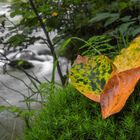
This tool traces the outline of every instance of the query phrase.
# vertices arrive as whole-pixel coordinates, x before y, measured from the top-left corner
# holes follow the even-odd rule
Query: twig
[[[34,0],[29,0],[29,2],[33,10],[36,15],[37,18],[40,23],[41,27],[43,30],[46,37],[48,43],[48,47],[49,47],[52,54],[54,58],[54,63],[57,59],[58,61],[58,59],[55,52],[54,47],[51,40],[48,32],[47,31],[42,19],[37,10],[33,1]],[[57,68],[61,81],[63,86],[65,83],[64,78],[60,67],[59,62],[57,62]]]
[[[8,105],[13,106],[12,104],[11,104],[5,99],[1,96],[0,97],[1,99],[5,101]]]
[[[12,77],[20,81],[28,88],[34,93],[36,94],[38,92],[35,91],[26,84],[25,81],[15,76],[10,74],[6,71],[7,74]]]
[[[26,96],[21,92],[8,86],[1,81],[1,84],[6,87],[6,88],[11,90],[15,92],[20,94],[21,95],[25,98],[27,98],[27,96]]]

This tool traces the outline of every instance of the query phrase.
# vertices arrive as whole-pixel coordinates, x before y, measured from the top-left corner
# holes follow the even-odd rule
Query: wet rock
[[[13,60],[7,65],[9,65],[14,68],[18,68],[27,69],[33,68],[35,66],[33,64],[27,61],[21,59],[19,60]]]
[[[20,59],[28,61],[29,60],[33,60],[42,62],[47,61],[48,61],[48,56],[51,56],[49,55],[45,55],[51,53],[47,50],[45,50],[39,51],[39,54],[37,54],[33,52],[30,50],[24,50],[18,53],[14,56],[13,60],[19,60]]]
[[[34,59],[35,55],[36,54],[29,50],[24,50],[16,54],[15,59],[19,59],[30,60]]]
[[[45,50],[40,50],[38,51],[38,55],[51,55],[51,52],[49,50],[43,49]]]

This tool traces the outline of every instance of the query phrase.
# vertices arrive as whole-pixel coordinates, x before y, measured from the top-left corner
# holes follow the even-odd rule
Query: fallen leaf
[[[116,72],[116,68],[115,67],[108,57],[102,55],[100,56],[89,57],[81,56],[79,55],[75,61],[71,69],[70,68],[69,76],[71,80],[71,82],[77,90],[81,92],[84,95],[90,99],[97,102],[100,102],[100,95],[102,92],[105,85],[112,75]]]
[[[136,84],[140,78],[140,67],[138,67],[133,69],[124,71],[114,75],[108,82],[105,86],[102,95],[101,93],[101,98],[100,102],[101,106],[101,110],[103,119],[104,119],[116,113],[120,112],[120,111],[124,106],[126,102],[126,101],[133,91],[135,87]]]
[[[101,102],[102,117],[105,118],[106,118],[111,115],[119,112],[124,106],[126,102],[126,101],[133,91],[136,85],[136,84],[140,77],[140,36],[139,36],[131,42],[128,48],[124,48],[121,52],[115,59],[113,63],[117,68],[117,73],[112,77],[110,79],[106,85],[101,96],[100,104]]]
[[[104,119],[112,115],[121,111],[121,110],[124,106],[127,100],[133,91],[137,83],[140,78],[140,36],[139,36],[135,39],[134,39],[128,48],[123,49],[120,54],[115,59],[113,63],[105,56],[101,55],[102,56],[86,57],[78,56],[70,71],[70,78],[72,83],[75,87],[78,90],[87,97],[94,101],[99,102],[100,102],[101,106],[102,118]]]
[[[121,51],[120,55],[116,56],[116,59],[115,57],[113,64],[114,62],[114,64],[117,68],[118,72],[120,72],[131,69],[135,68],[139,66],[140,66],[140,36],[139,36],[131,42],[128,48],[121,49],[123,50]]]

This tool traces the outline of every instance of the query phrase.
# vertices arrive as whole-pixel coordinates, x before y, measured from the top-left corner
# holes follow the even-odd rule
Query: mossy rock
[[[19,60],[12,60],[9,64],[11,67],[16,68],[29,69],[34,67],[35,66],[31,63],[27,61],[21,59]]]

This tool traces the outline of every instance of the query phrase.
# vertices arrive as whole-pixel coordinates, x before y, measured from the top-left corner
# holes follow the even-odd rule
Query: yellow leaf
[[[140,36],[137,37],[137,38],[133,40],[129,47],[122,50],[120,54],[121,55],[119,55],[115,58],[114,62],[113,62],[116,67],[117,67],[118,71],[119,72],[127,70],[138,67],[140,66]]]
[[[100,94],[102,93],[104,86],[116,69],[115,68],[112,62],[105,56],[101,55],[101,56],[88,57],[82,56],[78,56],[75,62],[70,70],[69,76],[74,87],[84,95],[90,99],[97,102],[100,102]]]
[[[52,15],[54,17],[58,16],[58,13],[57,12],[53,12]]]

